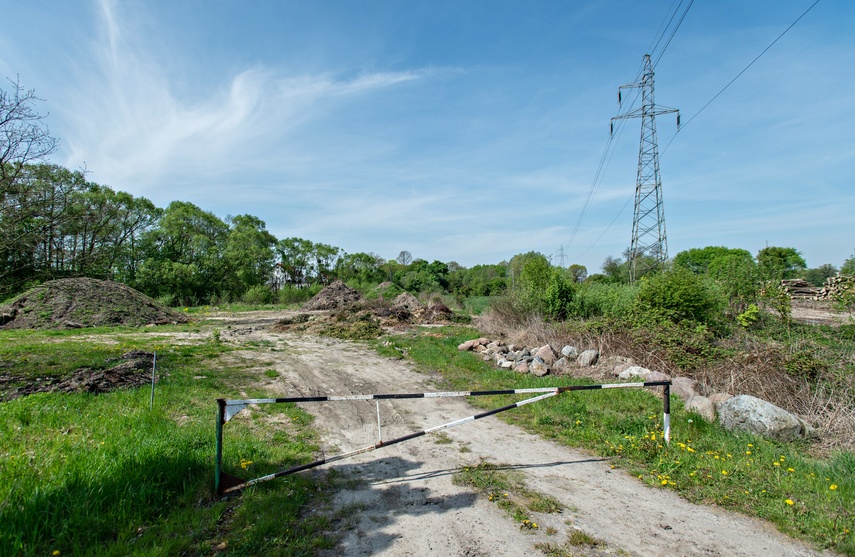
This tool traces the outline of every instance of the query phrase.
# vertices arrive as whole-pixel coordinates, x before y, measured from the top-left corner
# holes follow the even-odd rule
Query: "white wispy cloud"
[[[341,78],[328,74],[291,76],[283,74],[275,68],[259,66],[245,69],[221,83],[214,83],[207,92],[191,100],[180,99],[170,69],[160,64],[147,48],[143,29],[127,24],[117,3],[101,0],[99,30],[91,44],[90,63],[82,65],[77,89],[71,93],[65,112],[73,132],[63,139],[67,166],[79,167],[84,163],[94,171],[94,179],[122,189],[131,184],[152,196],[161,187],[171,187],[163,181],[182,182],[190,178],[202,187],[207,179],[240,173],[274,153],[285,168],[290,154],[286,140],[297,129],[345,99],[421,79],[432,70],[367,73],[351,78]]]

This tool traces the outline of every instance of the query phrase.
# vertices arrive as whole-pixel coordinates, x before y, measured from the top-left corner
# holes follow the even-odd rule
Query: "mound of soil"
[[[345,285],[344,281],[338,280],[322,290],[315,296],[302,306],[302,310],[330,310],[345,307],[362,299],[359,293]]]
[[[79,392],[104,393],[121,388],[139,387],[150,383],[154,357],[152,353],[141,351],[131,351],[118,358],[107,360],[107,363],[121,362],[111,368],[103,370],[96,370],[89,368],[82,368],[75,371],[71,376],[63,378],[39,378],[35,380],[12,376],[0,376],[0,392],[4,384],[10,386],[20,384],[3,399],[7,401],[40,392]]]
[[[403,292],[395,298],[392,304],[393,308],[404,308],[410,310],[411,312],[423,307],[420,301],[413,295],[408,292]]]
[[[150,324],[182,323],[188,320],[186,316],[159,303],[153,299],[121,283],[88,278],[70,278],[46,282],[20,295],[8,305],[0,308],[0,329],[60,329],[102,326],[140,326]]]

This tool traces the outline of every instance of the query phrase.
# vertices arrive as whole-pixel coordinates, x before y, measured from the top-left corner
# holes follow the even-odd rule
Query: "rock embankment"
[[[694,379],[686,377],[673,377],[660,371],[650,370],[638,365],[630,358],[619,356],[602,357],[598,350],[592,349],[581,350],[575,346],[567,345],[559,348],[549,345],[530,347],[506,344],[483,337],[466,341],[458,346],[458,350],[474,352],[481,355],[484,361],[490,361],[500,368],[519,373],[529,373],[536,376],[556,375],[639,382],[671,381],[671,393],[682,400],[686,411],[695,413],[710,422],[718,420],[721,425],[730,431],[741,431],[772,438],[786,442],[814,435],[814,430],[801,418],[764,400],[744,394],[735,396],[730,393],[714,393]]]

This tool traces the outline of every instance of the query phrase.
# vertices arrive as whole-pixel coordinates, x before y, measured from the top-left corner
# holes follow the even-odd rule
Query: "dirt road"
[[[832,555],[817,552],[781,534],[768,524],[715,508],[690,504],[668,490],[647,487],[620,469],[612,469],[609,461],[551,443],[492,417],[446,430],[447,438],[425,436],[326,466],[353,480],[334,496],[333,508],[346,509],[351,519],[343,527],[341,544],[332,555],[436,556],[515,556],[544,554],[534,546],[543,542],[562,547],[571,531],[580,530],[606,543],[595,548],[569,547],[567,555],[684,556],[791,556]],[[442,391],[427,374],[415,372],[406,362],[389,360],[354,344],[330,339],[274,333],[262,326],[245,327],[245,322],[225,335],[226,340],[270,340],[276,352],[255,349],[238,352],[237,356],[252,361],[260,377],[277,396]],[[477,465],[483,459],[521,473],[530,488],[555,497],[565,508],[561,514],[537,514],[538,530],[522,529],[495,504],[469,488],[453,484],[452,475],[463,467]],[[315,416],[327,456],[378,442],[377,411],[374,400],[353,402],[307,404],[304,408]],[[389,439],[477,413],[462,399],[380,401],[382,438]],[[271,380],[260,372],[275,368],[279,377]]]

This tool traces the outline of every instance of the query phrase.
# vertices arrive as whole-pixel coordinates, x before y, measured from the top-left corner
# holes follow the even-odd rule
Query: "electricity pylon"
[[[642,107],[612,118],[611,131],[614,132],[614,121],[632,118],[642,118],[632,237],[630,252],[630,282],[634,282],[646,274],[663,267],[668,258],[667,249],[667,242],[655,120],[655,116],[670,113],[677,113],[677,125],[679,130],[680,121],[679,110],[655,105],[654,98],[654,75],[653,66],[649,54],[645,54],[643,74],[640,80],[619,87],[618,98],[620,103],[622,89],[641,89]]]

